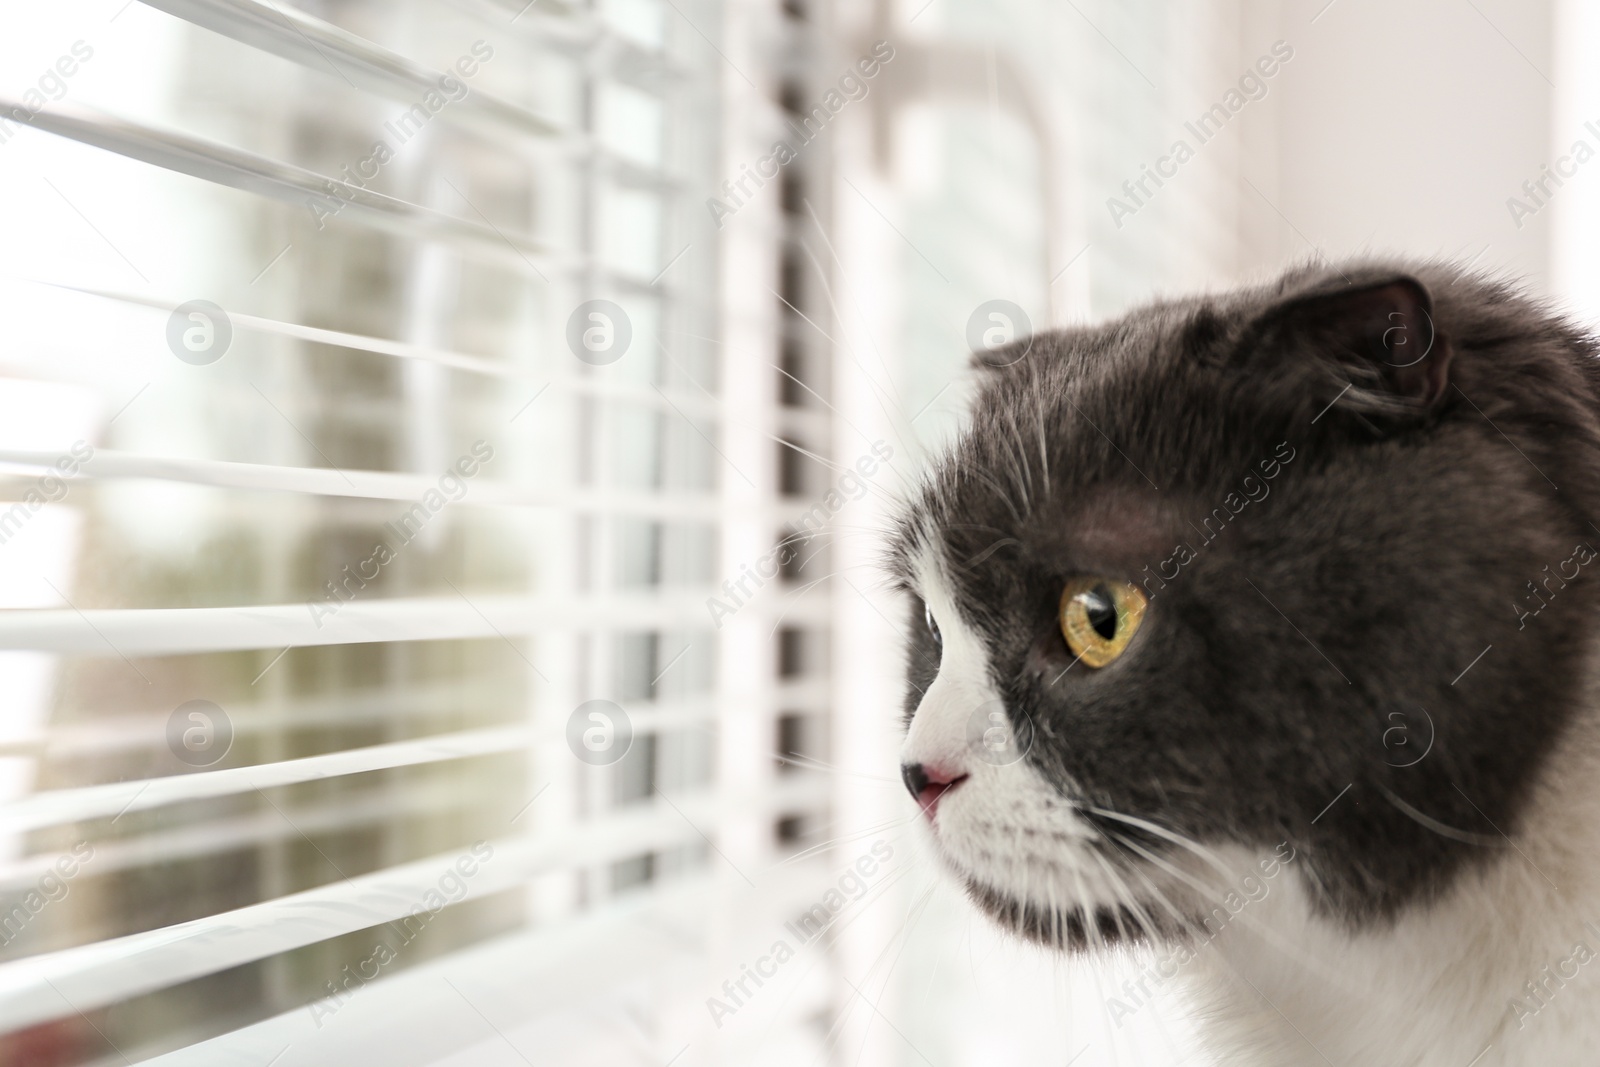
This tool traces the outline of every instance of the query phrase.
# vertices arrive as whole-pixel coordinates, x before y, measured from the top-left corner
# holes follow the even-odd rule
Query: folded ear
[[[1329,382],[1333,390],[1348,390],[1341,400],[1359,411],[1402,419],[1429,415],[1438,408],[1448,383],[1452,350],[1448,339],[1436,328],[1430,294],[1418,280],[1403,274],[1352,285],[1346,284],[1293,297],[1269,312],[1262,323],[1271,346],[1290,349],[1290,358],[1310,358],[1325,367],[1337,381]]]

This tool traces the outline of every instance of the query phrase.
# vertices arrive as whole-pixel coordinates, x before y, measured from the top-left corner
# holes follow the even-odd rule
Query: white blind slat
[[[380,825],[396,816],[436,814],[496,800],[487,784],[474,787],[440,781],[412,786],[399,795],[381,788],[352,796],[348,794],[277,810],[267,808],[249,815],[209,820],[195,824],[95,842],[91,870],[98,876],[239,851],[260,845],[308,835],[333,833]],[[62,858],[77,860],[68,852],[47,852],[0,864],[0,893],[24,893],[36,889],[41,878]]]
[[[443,734],[275,762],[39,792],[0,807],[0,832],[20,833],[87,819],[114,816],[179,803],[370,772],[521,750],[542,743],[554,746],[564,740],[564,722],[542,727],[497,727]],[[653,709],[635,703],[625,708],[634,737],[706,725],[720,709],[714,704]]]
[[[622,400],[709,419],[723,417],[724,411],[713,395],[674,386],[650,386],[622,379],[599,377],[549,379],[532,369],[469,354],[265,318],[231,310],[227,315],[232,326],[256,332],[396,358],[422,361],[494,378],[546,383],[557,391]],[[63,290],[169,313],[183,302],[90,288],[44,283]],[[814,413],[791,408],[784,417],[798,424],[812,423],[811,429],[822,429],[823,421]]]
[[[0,1031],[94,1008],[375,925],[402,919],[440,887],[440,880],[469,849],[465,848],[174,926],[0,964]],[[716,827],[722,798],[709,792],[632,806],[594,823],[580,823],[544,838],[508,838],[491,844],[493,853],[470,878],[453,877],[467,886],[452,904],[513,888],[541,873],[699,841]],[[778,811],[825,803],[827,783],[804,779],[785,783],[766,798]]]
[[[371,224],[406,237],[427,237],[468,246],[515,270],[543,273],[534,261],[544,258],[546,270],[554,269],[543,246],[530,237],[400,200],[300,167],[216,142],[59,104],[37,113],[14,100],[0,98],[0,113],[42,130],[169,170],[302,207],[311,198],[337,197],[351,214]]]
[[[302,467],[134,454],[100,448],[80,466],[79,476],[94,479],[150,479],[191,483],[229,489],[412,502],[440,489],[439,475]],[[719,513],[715,497],[702,493],[660,494],[640,492],[566,490],[554,485],[523,485],[482,478],[472,480],[466,493],[452,505],[536,507],[660,518],[711,518]],[[48,469],[61,459],[60,451],[0,449],[0,463],[35,470]]]
[[[335,26],[287,6],[247,0],[142,0],[145,4],[258,49],[408,104],[437,89],[444,72],[434,71]],[[546,118],[476,88],[440,113],[455,121],[478,122],[495,130],[540,137],[556,136],[562,131]]]
[[[691,875],[605,901],[563,923],[518,932],[393,974],[345,999],[333,1020],[302,1006],[213,1039],[142,1062],[152,1067],[319,1067],[329,1064],[381,1064],[385,1067],[431,1067],[484,1040],[483,1012],[491,1012],[497,1024],[542,1015],[578,1014],[592,998],[614,987],[620,977],[659,972],[664,963],[693,955],[681,931],[705,927],[714,911],[715,879]],[[495,991],[514,990],[516,999],[502,1002]],[[522,1062],[506,1049],[511,1064]],[[658,1059],[668,1063],[674,1048]]]
[[[409,686],[405,691],[383,690],[358,691],[340,696],[272,704],[231,703],[227,709],[236,739],[306,729],[383,724],[404,727],[413,720],[496,705],[505,695],[500,684],[456,684]],[[166,744],[165,730],[171,708],[160,712],[105,717],[91,724],[62,725],[18,736],[11,744],[19,751],[48,749],[51,758],[64,760],[101,758],[160,748]],[[719,698],[709,693],[701,696],[618,702],[632,719],[635,733],[692,724],[718,706]],[[802,683],[787,687],[786,701],[797,706],[815,707],[827,698],[821,685]]]
[[[690,588],[676,593],[587,597],[492,595],[393,598],[343,602],[336,614],[314,618],[307,603],[211,608],[73,610],[69,609],[19,609],[0,613],[0,648],[105,657],[133,657],[383,642],[457,640],[509,637],[593,627],[636,630],[711,627],[705,601],[714,591]],[[764,617],[778,616],[795,624],[818,620],[819,595],[814,592],[786,599],[777,596],[746,607]]]
[[[537,736],[525,726],[473,730],[346,750],[282,762],[35,793],[0,808],[0,833],[22,833],[50,826],[141,811],[180,802],[228,796],[354,774],[520,750],[528,746]]]

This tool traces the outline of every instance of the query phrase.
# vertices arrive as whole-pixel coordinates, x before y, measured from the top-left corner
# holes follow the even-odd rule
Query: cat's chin
[[[965,881],[968,894],[975,904],[1000,926],[1038,945],[1063,952],[1086,952],[1115,947],[1144,944],[1167,939],[1168,931],[1152,928],[1147,908],[1144,917],[1128,906],[1082,905],[1047,906],[1021,900],[968,876]]]

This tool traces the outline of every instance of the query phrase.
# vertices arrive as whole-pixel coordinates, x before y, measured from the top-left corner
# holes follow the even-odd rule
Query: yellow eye
[[[1097,668],[1107,665],[1121,656],[1141,624],[1148,600],[1137,587],[1124,581],[1087,576],[1068,579],[1062,595],[1059,611],[1061,631],[1071,652],[1089,667]]]

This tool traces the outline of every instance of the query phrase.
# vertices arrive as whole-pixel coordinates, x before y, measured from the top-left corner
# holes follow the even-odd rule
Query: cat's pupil
[[[1099,636],[1108,641],[1115,638],[1117,630],[1117,615],[1114,600],[1106,586],[1100,584],[1082,598],[1089,624]]]

